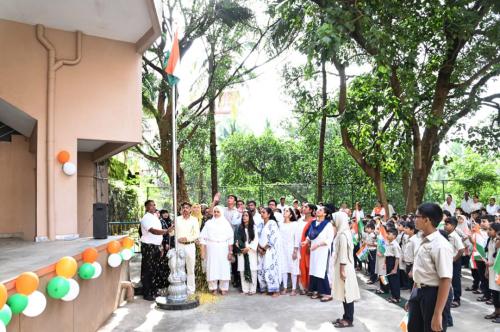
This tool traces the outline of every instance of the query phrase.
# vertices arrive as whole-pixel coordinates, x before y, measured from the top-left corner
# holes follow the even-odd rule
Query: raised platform
[[[60,240],[41,242],[31,242],[12,238],[0,239],[0,282],[6,284],[22,272],[31,271],[36,272],[39,276],[44,275],[50,270],[54,268],[54,264],[63,256],[79,256],[85,248],[106,246],[108,242],[122,238],[125,236],[110,236],[106,239],[80,238],[79,239],[64,241]]]

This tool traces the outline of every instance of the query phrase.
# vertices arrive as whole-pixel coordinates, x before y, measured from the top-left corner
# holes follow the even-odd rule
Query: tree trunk
[[[216,134],[215,111],[215,99],[211,96],[209,103],[209,112],[208,116],[210,132],[210,156],[211,190],[212,198],[218,191],[218,172],[217,149]],[[211,52],[209,56],[209,60],[208,67],[209,76],[215,74],[213,73],[215,64],[214,55],[215,45],[211,42]]]
[[[326,65],[326,61],[325,56],[323,56],[321,65],[322,77],[322,94],[321,113],[322,113],[320,129],[319,146],[318,158],[317,179],[317,192],[316,199],[317,197],[317,202],[321,202],[323,199],[323,172],[324,154],[325,144],[327,113],[326,115],[327,93],[327,84]]]
[[[216,135],[215,114],[215,102],[211,101],[209,105],[209,116],[210,138],[210,164],[211,186],[211,190],[212,198],[218,191],[218,172],[217,149]]]
[[[374,182],[376,188],[377,196],[378,200],[380,200],[385,211],[385,218],[386,220],[392,216],[389,215],[389,211],[387,197],[385,192],[385,188],[383,180],[380,169],[376,169],[375,173],[372,179]]]

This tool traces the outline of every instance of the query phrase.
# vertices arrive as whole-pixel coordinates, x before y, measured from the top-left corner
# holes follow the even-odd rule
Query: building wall
[[[78,165],[77,150],[77,138],[121,142],[141,142],[141,56],[137,54],[133,44],[84,35],[82,45],[82,60],[77,66],[64,66],[56,72],[55,103],[55,153],[63,149],[70,152],[72,162]],[[37,227],[37,236],[47,236],[46,201],[46,126],[47,52],[37,40],[34,26],[4,20],[0,20],[0,97],[37,120],[37,155],[36,164],[37,170],[36,187],[37,207],[36,211]],[[77,234],[79,230],[77,194],[78,190],[77,176],[66,176],[61,169],[61,165],[56,163],[54,169],[55,177],[56,235]],[[56,57],[74,59],[76,52],[75,43],[76,33],[50,29],[46,29],[46,36],[56,48]],[[11,205],[8,199],[5,204]]]
[[[0,192],[0,235],[20,235],[27,240],[33,240],[35,235],[35,230],[36,226],[35,222],[36,200],[35,194],[36,172],[36,155],[29,152],[29,139],[21,135],[12,135],[12,142],[4,142],[0,141],[0,175],[1,179]]]

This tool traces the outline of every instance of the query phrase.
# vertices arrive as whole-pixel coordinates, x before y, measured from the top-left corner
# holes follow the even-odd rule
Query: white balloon
[[[76,165],[70,162],[67,162],[63,164],[63,171],[66,175],[70,176],[75,174],[77,170]]]
[[[77,298],[78,294],[79,296],[80,288],[78,282],[75,280],[70,278],[68,280],[70,284],[70,288],[68,293],[63,297],[62,296],[61,300],[66,301],[72,301]]]
[[[2,323],[4,322],[0,322],[0,332],[6,332],[6,328],[4,324]]]
[[[122,258],[120,255],[120,254],[115,253],[108,256],[108,264],[112,267],[119,267],[122,262]]]
[[[102,271],[102,266],[97,262],[92,263],[93,267],[94,265],[95,270],[94,275],[93,274],[92,279],[96,279],[97,278],[101,275]]]
[[[127,261],[131,259],[132,257],[132,250],[130,249],[123,249],[121,252],[121,256],[123,259],[123,260]]]
[[[28,296],[28,304],[27,306],[22,313],[26,316],[29,317],[35,317],[39,315],[45,310],[47,302],[45,297],[44,294],[39,291],[34,291],[33,293]]]

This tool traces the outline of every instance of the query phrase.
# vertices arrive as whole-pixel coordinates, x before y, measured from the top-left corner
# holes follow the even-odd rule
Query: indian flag
[[[487,240],[487,238],[483,236],[479,233],[475,234],[475,240],[473,246],[472,257],[474,257],[474,260],[479,261],[483,261],[487,259],[486,253],[485,251]]]
[[[176,31],[175,33],[172,47],[171,52],[167,53],[165,61],[166,62],[165,71],[167,73],[168,83],[172,86],[178,83],[179,80],[178,71],[179,66],[178,65],[180,58],[180,53],[178,37],[178,32]]]
[[[493,268],[496,274],[500,274],[500,255],[498,251],[497,252],[497,253],[494,264]]]
[[[386,245],[385,241],[381,238],[380,237],[377,241],[377,249],[381,254],[385,254],[386,249]]]
[[[389,281],[386,275],[380,276],[380,281],[384,286],[389,284]]]
[[[363,244],[360,248],[356,253],[356,255],[360,261],[365,261],[368,255],[368,248],[366,244]]]
[[[402,332],[407,332],[408,330],[408,323],[409,315],[407,312],[401,321],[399,325]]]

